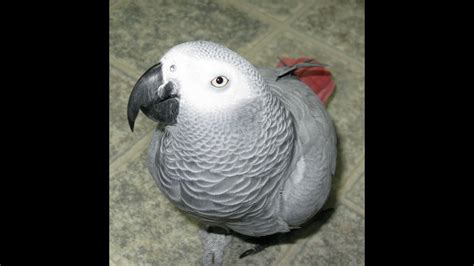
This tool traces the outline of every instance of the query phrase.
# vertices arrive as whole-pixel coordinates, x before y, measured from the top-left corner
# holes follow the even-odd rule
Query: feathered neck
[[[282,114],[286,112],[285,108],[281,102],[266,88],[262,88],[254,99],[249,100],[228,108],[219,110],[200,111],[184,106],[180,109],[176,124],[167,128],[172,137],[179,140],[188,139],[195,141],[206,139],[211,136],[217,140],[229,140],[230,137],[239,139],[242,141],[248,141],[251,139],[256,139],[268,128],[274,126],[279,121],[273,117],[277,114]]]

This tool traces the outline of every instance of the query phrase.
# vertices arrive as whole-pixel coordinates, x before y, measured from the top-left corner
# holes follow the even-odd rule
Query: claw
[[[257,244],[255,247],[246,251],[239,256],[239,259],[243,258],[247,256],[255,254],[263,250],[270,245],[268,244],[263,245]]]
[[[255,253],[255,249],[250,249],[246,251],[239,256],[239,259],[241,259],[249,255],[251,255]]]

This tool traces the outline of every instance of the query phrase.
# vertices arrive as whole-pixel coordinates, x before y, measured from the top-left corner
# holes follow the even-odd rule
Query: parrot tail
[[[305,64],[316,63],[314,64],[319,64],[316,60],[309,58],[302,57],[304,58],[282,58],[277,66],[279,68],[286,67],[286,68],[294,66],[297,68],[293,70],[293,75],[297,76],[300,80],[306,84],[319,97],[322,102],[326,105],[335,88],[335,84],[330,72],[324,68],[324,65],[316,66],[305,66]],[[298,64],[298,66],[294,65]]]

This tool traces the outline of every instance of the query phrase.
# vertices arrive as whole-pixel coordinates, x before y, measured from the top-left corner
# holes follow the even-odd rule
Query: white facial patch
[[[172,50],[163,57],[161,61],[163,65],[163,77],[165,82],[172,81],[177,85],[180,97],[180,108],[189,108],[208,112],[217,111],[234,106],[250,99],[256,96],[251,87],[251,81],[232,64],[215,59],[209,59],[197,58]]]

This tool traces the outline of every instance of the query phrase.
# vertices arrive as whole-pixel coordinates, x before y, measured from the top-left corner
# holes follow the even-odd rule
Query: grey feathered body
[[[318,98],[305,84],[293,77],[284,77],[276,81],[278,69],[258,69],[266,84],[261,96],[230,111],[200,114],[184,108],[179,112],[178,123],[172,126],[167,126],[163,132],[156,129],[149,152],[149,169],[161,190],[177,207],[207,224],[223,226],[245,235],[260,236],[281,232],[297,227],[310,218],[321,208],[328,196],[331,185],[331,177],[334,172],[336,159],[336,137],[333,125],[323,105]]]

